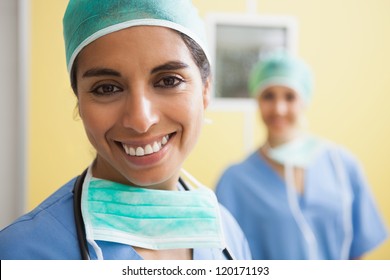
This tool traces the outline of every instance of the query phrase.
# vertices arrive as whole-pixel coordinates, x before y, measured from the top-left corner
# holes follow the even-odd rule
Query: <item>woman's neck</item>
[[[134,248],[139,255],[145,260],[192,260],[193,258],[193,249],[180,249],[158,250],[152,250],[138,247],[134,247]]]
[[[288,134],[290,135],[278,136],[274,136],[270,134],[268,134],[268,136],[264,145],[265,146],[270,148],[274,148],[292,141],[298,138],[303,135],[303,132],[301,131],[295,131],[295,132]]]

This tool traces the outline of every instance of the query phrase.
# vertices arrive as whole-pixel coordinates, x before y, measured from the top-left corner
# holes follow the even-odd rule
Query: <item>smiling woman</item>
[[[78,108],[88,139],[96,151],[96,157],[84,173],[67,183],[31,212],[23,216],[0,232],[0,259],[230,259],[234,256],[239,259],[247,259],[251,257],[245,237],[231,215],[219,205],[213,192],[205,187],[192,188],[180,177],[182,165],[194,147],[201,132],[205,110],[209,104],[210,84],[210,67],[204,42],[204,30],[196,10],[189,1],[178,0],[164,1],[96,1],[70,0],[64,19],[64,30],[68,69],[73,89],[78,101]]]
[[[88,138],[98,152],[97,157],[92,170],[95,176],[126,184],[162,189],[175,189],[180,167],[198,139],[205,109],[208,103],[209,93],[208,81],[203,85],[199,70],[181,37],[175,32],[164,27],[138,26],[106,35],[85,47],[78,57],[77,85],[76,92],[79,102],[79,110]],[[125,148],[135,151],[135,155],[128,155]],[[160,47],[157,53],[153,47],[157,45]],[[156,147],[156,152],[152,153],[152,146]]]

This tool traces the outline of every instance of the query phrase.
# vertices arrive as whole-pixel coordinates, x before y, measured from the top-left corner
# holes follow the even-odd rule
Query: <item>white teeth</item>
[[[146,155],[154,153],[153,152],[152,146],[148,144],[148,145],[145,146],[145,153]]]
[[[126,145],[122,145],[125,150],[126,153],[129,154],[129,149]]]
[[[153,152],[158,152],[160,150],[161,144],[160,145],[156,142],[154,142],[153,147]]]
[[[127,154],[131,156],[143,156],[158,152],[162,149],[163,146],[167,143],[169,139],[169,135],[163,136],[161,142],[156,141],[152,144],[148,144],[144,147],[131,147],[125,144],[122,144],[123,147],[126,153]]]
[[[136,152],[136,156],[144,156],[145,153],[143,148],[141,147],[137,147]]]
[[[136,152],[134,148],[132,147],[130,147],[129,150],[130,151],[125,153],[132,155],[130,156],[135,156],[136,154]]]
[[[165,145],[167,143],[168,139],[167,135],[166,137],[165,135],[162,139],[162,145]]]

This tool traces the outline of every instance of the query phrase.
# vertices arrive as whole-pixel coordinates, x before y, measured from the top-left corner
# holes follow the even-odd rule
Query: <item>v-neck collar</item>
[[[260,152],[261,151],[257,150],[253,153],[253,158],[256,162],[260,164],[261,167],[265,169],[267,174],[272,177],[271,179],[276,182],[277,182],[277,185],[287,191],[287,184],[284,177],[281,176],[271,165],[264,157]],[[309,194],[307,194],[309,190],[308,187],[309,186],[308,182],[310,179],[310,172],[311,166],[308,167],[308,168],[304,170],[304,181],[303,192],[299,193],[295,190],[294,191],[296,192],[297,196],[301,202]]]

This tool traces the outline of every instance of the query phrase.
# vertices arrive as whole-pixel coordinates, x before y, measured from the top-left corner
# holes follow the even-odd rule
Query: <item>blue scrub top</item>
[[[316,240],[318,259],[340,259],[342,246],[346,236],[344,229],[343,211],[343,197],[332,154],[337,153],[346,179],[346,187],[352,196],[352,201],[349,205],[349,214],[348,218],[352,231],[352,238],[349,249],[349,259],[357,258],[376,247],[387,238],[387,232],[379,214],[360,166],[352,155],[339,147],[329,145],[315,159],[305,173],[304,193],[298,196],[298,204],[301,212]],[[249,243],[253,259],[309,259],[308,243],[303,234],[302,229],[294,218],[288,200],[287,187],[284,180],[265,160],[257,150],[241,163],[233,165],[226,170],[217,184],[216,193],[219,200],[234,216],[244,231]]]
[[[63,260],[76,260],[81,258],[74,217],[73,204],[73,190],[75,178],[58,190],[31,212],[19,218],[13,223],[0,231],[0,259],[46,260],[50,259]],[[251,259],[251,256],[248,244],[243,234],[236,221],[225,208],[221,206],[221,215],[225,238],[229,252],[237,259]],[[130,246],[118,243],[97,241],[103,253],[104,259],[131,260],[140,260],[143,258]],[[193,250],[193,259],[198,260],[204,260],[225,259],[225,257],[219,249],[203,248]],[[94,250],[90,248],[91,259],[95,259]]]

